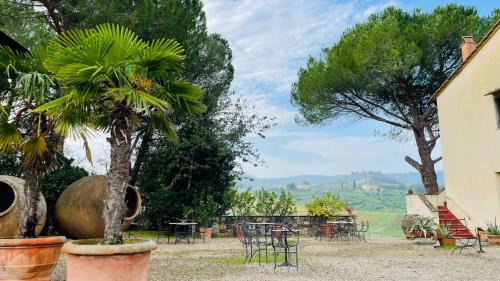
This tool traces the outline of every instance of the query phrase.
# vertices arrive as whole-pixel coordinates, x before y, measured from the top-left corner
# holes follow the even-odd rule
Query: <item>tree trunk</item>
[[[36,236],[35,231],[37,223],[37,213],[38,201],[40,200],[41,184],[42,171],[41,170],[38,163],[33,163],[25,166],[23,170],[25,183],[24,188],[24,196],[25,198],[24,207],[22,210],[22,223],[20,231],[20,236],[23,238],[33,238]]]
[[[131,158],[131,127],[129,127],[131,114],[130,110],[120,103],[112,114],[111,119],[113,125],[111,129],[111,137],[107,140],[110,142],[111,150],[110,160],[111,159],[109,178],[108,181],[108,187],[106,191],[104,215],[105,223],[104,239],[106,244],[122,244],[122,232],[121,225],[125,215],[125,199],[126,191],[129,181]]]
[[[427,194],[438,194],[439,188],[437,181],[437,177],[434,166],[436,161],[432,159],[432,155],[433,145],[428,142],[425,137],[424,129],[420,130],[413,130],[421,163],[419,163],[409,157],[407,157],[404,159],[420,173],[425,190]]]

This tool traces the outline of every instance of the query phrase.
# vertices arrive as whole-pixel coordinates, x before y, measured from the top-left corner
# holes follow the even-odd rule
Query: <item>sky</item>
[[[409,137],[407,142],[386,139],[379,134],[389,131],[389,127],[374,121],[338,120],[322,127],[297,125],[294,120],[299,110],[290,104],[290,91],[292,83],[296,80],[298,70],[305,65],[308,56],[318,56],[323,48],[331,46],[337,41],[344,30],[365,19],[371,14],[380,11],[389,6],[394,6],[410,11],[418,8],[428,12],[437,6],[452,3],[465,4],[475,6],[481,15],[486,16],[497,6],[493,0],[475,1],[399,1],[395,0],[379,1],[357,0],[350,1],[330,0],[204,0],[209,33],[220,33],[229,43],[233,52],[233,64],[235,68],[235,77],[232,87],[236,94],[244,97],[253,105],[260,114],[275,117],[278,125],[265,133],[265,140],[254,136],[248,137],[259,151],[265,163],[257,167],[250,165],[243,165],[244,171],[250,175],[262,178],[284,177],[299,175],[331,175],[348,174],[353,171],[367,170],[385,172],[411,172],[415,171],[402,159],[407,155],[418,159],[414,142]],[[76,158],[77,163],[101,174],[108,163],[106,149],[108,145],[103,137],[96,137],[91,142],[95,161],[92,167],[84,159],[81,142],[68,141],[65,149]],[[434,151],[436,157],[440,153],[439,144]],[[440,170],[443,164],[439,163],[436,168]]]

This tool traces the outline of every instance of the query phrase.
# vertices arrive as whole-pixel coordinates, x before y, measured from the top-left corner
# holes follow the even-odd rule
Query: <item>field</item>
[[[389,212],[367,211],[354,211],[357,215],[357,222],[365,221],[369,221],[370,227],[368,233],[370,235],[376,234],[377,235],[395,237],[400,237],[404,236],[404,235],[401,229],[401,223],[404,217],[404,213],[400,212]],[[299,216],[300,215],[307,215],[307,211],[303,205],[297,206]]]
[[[374,234],[384,236],[398,237],[402,237],[403,233],[400,226],[402,221],[404,217],[403,213],[376,212],[359,211],[357,213],[358,217],[358,221],[369,221],[370,227],[368,232],[370,235]]]

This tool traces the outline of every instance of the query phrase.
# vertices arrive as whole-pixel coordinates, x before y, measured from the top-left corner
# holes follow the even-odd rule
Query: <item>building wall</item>
[[[500,32],[497,31],[483,46],[472,59],[437,98],[439,117],[446,192],[448,207],[459,217],[467,218],[470,227],[485,226],[486,222],[500,216],[500,130],[497,123],[498,119],[493,95],[486,95],[500,87]]]

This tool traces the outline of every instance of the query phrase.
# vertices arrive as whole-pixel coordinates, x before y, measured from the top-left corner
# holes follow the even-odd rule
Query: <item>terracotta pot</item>
[[[238,227],[238,225],[233,225],[233,237],[238,238],[242,237],[242,235],[243,235],[241,231]]]
[[[320,224],[320,227],[322,231],[324,237],[331,238],[333,237],[334,230],[332,225],[328,224]]]
[[[426,232],[424,237],[424,232],[420,231],[414,231],[409,234],[409,235],[413,237],[414,239],[417,238],[433,238],[434,234],[431,232]]]
[[[454,238],[437,238],[441,247],[446,247],[450,248],[451,247],[455,247],[456,245],[456,239]]]
[[[212,235],[213,228],[207,227],[201,227],[200,230],[200,236],[204,241],[211,240],[209,239],[213,236]]]
[[[66,255],[67,261],[67,281],[147,281],[149,277],[150,263],[150,252],[157,248],[156,242],[148,240],[133,239],[131,240],[124,240],[125,244],[119,245],[97,245],[101,240],[78,240],[69,242],[64,245],[63,251]]]
[[[0,176],[0,238],[12,238],[19,234],[20,225],[22,224],[21,211],[24,207],[24,180],[13,176]],[[46,202],[42,194],[40,193],[40,199],[37,205],[37,224],[35,230],[37,236],[40,234],[45,224],[47,211]]]
[[[479,236],[481,241],[483,242],[487,242],[489,241],[488,238],[488,232],[486,231],[479,231]]]
[[[13,281],[21,280],[44,281],[49,281],[51,274],[57,263],[59,258],[62,246],[65,241],[65,237],[59,236],[53,237],[45,237],[30,239],[0,239],[0,280]]]
[[[104,200],[108,182],[106,176],[97,175],[85,177],[71,184],[59,197],[54,208],[54,218],[56,229],[67,237],[74,239],[94,239],[104,237],[104,232],[105,224],[103,215],[104,207]],[[127,230],[136,217],[140,214],[141,208],[141,198],[139,193],[134,187],[127,187],[125,198],[126,216],[122,223],[122,231]]]
[[[500,245],[500,235],[492,235],[488,234],[488,240],[491,245]]]

